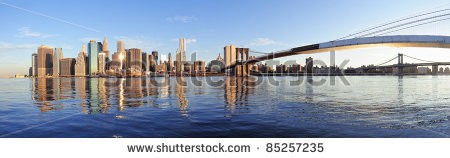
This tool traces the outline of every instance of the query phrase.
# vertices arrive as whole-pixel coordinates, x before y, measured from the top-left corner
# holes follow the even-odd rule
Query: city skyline
[[[9,16],[0,18],[9,22],[0,32],[4,36],[0,37],[0,51],[2,55],[0,59],[0,77],[7,77],[16,74],[27,74],[28,67],[31,67],[31,54],[37,53],[37,48],[41,45],[48,45],[54,48],[63,48],[64,57],[76,58],[82,44],[87,45],[90,39],[101,41],[104,36],[110,37],[109,50],[116,48],[115,41],[123,40],[126,48],[140,48],[144,52],[158,51],[161,57],[170,53],[174,59],[179,37],[186,37],[186,59],[192,52],[197,52],[197,58],[208,62],[216,58],[219,53],[223,53],[223,47],[230,44],[264,52],[270,52],[318,42],[324,42],[335,39],[365,28],[428,9],[443,6],[445,1],[436,0],[432,1],[410,1],[406,4],[399,2],[358,2],[358,6],[344,6],[355,1],[335,2],[302,2],[292,1],[284,3],[276,2],[269,2],[261,5],[255,1],[247,1],[236,3],[245,6],[253,6],[249,10],[237,9],[232,12],[226,9],[225,4],[232,1],[219,1],[214,3],[199,1],[184,2],[180,1],[126,3],[110,2],[109,10],[116,10],[129,7],[144,8],[152,8],[147,12],[126,12],[102,14],[94,12],[92,7],[87,6],[82,2],[71,2],[70,7],[66,4],[60,4],[48,6],[43,3],[35,4],[27,1],[11,2],[5,1],[0,3],[1,12]],[[400,52],[424,59],[437,61],[450,58],[450,54],[446,54],[447,50],[437,49],[393,48],[372,48],[338,52],[336,58],[337,63],[345,59],[351,60],[348,66],[358,66],[366,64],[374,64]],[[419,28],[412,31],[403,31],[395,34],[429,34],[450,35],[450,31],[438,28],[449,26],[448,21],[439,24]],[[309,55],[299,55],[279,60],[294,59],[304,66],[304,61]],[[346,9],[350,9],[357,13],[362,11],[369,13],[362,20],[360,15],[338,12]],[[311,56],[328,62],[328,52]],[[78,12],[78,6],[86,7],[86,13]],[[403,16],[386,19],[387,15],[394,14]],[[350,22],[340,23],[346,19],[354,19]],[[388,3],[393,5],[386,7],[382,4]],[[235,23],[243,23],[240,26],[231,25]],[[382,7],[383,12],[375,12]],[[287,23],[293,24],[287,25],[276,25]],[[66,12],[58,13],[68,8]],[[270,9],[274,12],[266,13]],[[106,3],[101,1],[96,3]]]

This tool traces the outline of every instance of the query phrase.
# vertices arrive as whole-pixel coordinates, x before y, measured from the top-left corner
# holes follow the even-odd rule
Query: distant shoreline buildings
[[[179,47],[176,53],[176,60],[172,61],[171,53],[168,53],[168,60],[163,61],[160,57],[159,51],[154,50],[150,54],[138,48],[133,48],[125,49],[125,43],[122,41],[117,41],[117,51],[110,56],[107,37],[104,37],[103,43],[91,39],[87,44],[87,48],[83,43],[81,51],[78,54],[77,58],[64,58],[62,48],[54,48],[43,45],[38,47],[37,52],[32,54],[32,65],[29,69],[29,77],[103,77],[107,76],[126,77],[130,76],[135,77],[154,75],[207,75],[207,70],[205,61],[186,61],[186,43],[184,38],[179,38]],[[220,73],[220,71],[216,71],[212,73]]]
[[[83,44],[81,49],[76,58],[66,58],[64,57],[62,48],[54,48],[44,45],[37,47],[37,53],[31,54],[31,66],[28,71],[28,76],[24,75],[17,75],[14,77],[110,77],[108,76],[123,77],[160,76],[196,76],[219,75],[247,76],[254,75],[305,75],[309,76],[318,75],[386,75],[390,74],[394,75],[400,73],[407,75],[450,74],[450,69],[433,67],[433,69],[406,64],[402,65],[401,71],[394,66],[379,68],[372,65],[355,68],[349,67],[342,70],[336,66],[320,66],[314,65],[313,58],[307,58],[305,67],[296,63],[273,65],[267,64],[271,62],[251,64],[245,64],[245,61],[256,58],[255,56],[249,56],[249,48],[238,48],[233,45],[228,45],[223,48],[223,57],[220,52],[217,58],[207,63],[199,60],[191,61],[186,61],[186,42],[184,38],[179,38],[179,46],[176,52],[174,62],[172,59],[172,55],[169,51],[167,59],[161,59],[161,54],[154,49],[150,54],[138,48],[132,48],[126,49],[124,41],[117,41],[117,50],[110,56],[107,37],[104,37],[103,43],[91,40],[87,43],[87,47]],[[225,70],[229,65],[237,65],[234,68]]]

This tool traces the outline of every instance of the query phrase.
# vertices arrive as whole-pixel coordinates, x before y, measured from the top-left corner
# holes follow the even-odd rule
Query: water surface
[[[126,79],[106,78],[46,78],[0,79],[0,137],[7,137],[178,137],[330,137],[450,137],[450,76],[349,76],[345,78],[350,85],[345,85],[340,78],[336,77],[334,82],[328,77],[306,77],[299,81],[296,77],[254,77],[248,78],[214,77],[210,79],[214,84],[207,84],[207,78],[130,78]]]

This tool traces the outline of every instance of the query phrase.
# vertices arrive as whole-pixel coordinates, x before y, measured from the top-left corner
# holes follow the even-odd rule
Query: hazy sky
[[[449,0],[375,0],[371,1],[353,0],[214,0],[161,0],[157,1],[89,0],[64,1],[56,0],[49,1],[11,0],[0,0],[0,19],[1,23],[0,36],[0,76],[11,76],[15,74],[27,74],[28,69],[31,65],[31,54],[36,52],[39,45],[46,45],[63,48],[64,56],[75,58],[83,43],[87,43],[90,39],[103,40],[104,35],[108,37],[110,52],[116,51],[116,40],[124,40],[126,48],[138,47],[148,52],[156,50],[163,54],[174,53],[178,47],[177,38],[184,37],[188,39],[187,46],[188,53],[197,52],[199,59],[208,61],[217,57],[218,53],[222,53],[225,45],[233,44],[262,52],[268,52],[287,49],[308,44],[330,41],[366,28],[377,25],[433,8],[450,8]],[[337,63],[345,59],[351,60],[348,66],[359,66],[365,64],[376,64],[386,60],[400,52],[416,57],[436,61],[450,61],[450,50],[439,49],[383,48],[370,48],[348,51],[336,52]],[[394,33],[402,34],[450,35],[450,22],[443,22]],[[321,54],[292,56],[280,60],[295,60],[304,65],[304,59],[310,56],[328,61],[328,53]]]

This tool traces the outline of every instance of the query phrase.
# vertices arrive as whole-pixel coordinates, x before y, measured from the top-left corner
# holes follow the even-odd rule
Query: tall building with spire
[[[87,63],[88,59],[86,52],[86,48],[84,44],[82,46],[82,50],[80,51],[76,60],[75,69],[75,76],[86,76],[88,71],[88,67]]]
[[[106,61],[109,61],[110,59],[110,52],[108,48],[108,41],[106,36],[105,35],[102,48],[102,52],[105,53],[105,57]]]
[[[185,40],[184,38],[180,38],[179,41],[179,47],[176,54],[176,72],[179,73],[184,71],[184,64],[186,60],[186,54],[185,56],[186,51],[185,44]]]

